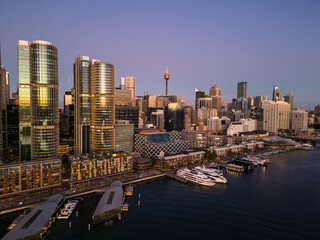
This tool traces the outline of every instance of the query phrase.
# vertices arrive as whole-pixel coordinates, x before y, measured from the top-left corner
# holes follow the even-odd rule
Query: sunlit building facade
[[[96,60],[91,60],[91,152],[99,152],[107,150],[114,150],[115,146],[115,131],[114,127],[115,123],[115,104],[114,100],[115,84],[115,70],[114,66],[109,63],[103,62]]]
[[[38,160],[58,157],[59,127],[58,85],[58,50],[51,42],[38,40],[31,42],[18,40],[18,58],[19,80],[19,114],[20,154],[20,160]]]
[[[38,189],[45,188],[56,187],[60,185],[61,181],[61,163],[60,159],[49,159],[51,160],[32,161],[17,163],[1,165],[0,168],[0,196],[12,194],[25,191]]]

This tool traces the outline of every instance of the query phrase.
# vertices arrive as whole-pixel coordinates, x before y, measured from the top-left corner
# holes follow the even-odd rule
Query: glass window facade
[[[91,152],[98,152],[108,150],[114,150],[115,144],[115,131],[114,127],[115,123],[115,105],[114,101],[115,81],[115,73],[114,66],[108,63],[100,62],[94,62],[91,66]]]
[[[90,139],[91,107],[91,91],[90,68],[90,64],[89,57],[80,56],[76,58],[74,65],[74,75],[75,97],[75,128],[74,132],[75,146],[75,153],[79,154],[88,153],[90,152]]]

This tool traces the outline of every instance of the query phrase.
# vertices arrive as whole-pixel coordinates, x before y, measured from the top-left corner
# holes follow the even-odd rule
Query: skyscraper
[[[197,111],[198,107],[198,98],[202,98],[205,97],[205,92],[201,91],[197,89],[195,89],[195,108]]]
[[[247,98],[247,82],[238,82],[237,87],[237,98]]]
[[[99,152],[107,150],[114,150],[115,146],[115,131],[114,127],[115,123],[115,105],[114,101],[115,83],[115,71],[114,66],[109,63],[105,62],[101,62],[97,60],[91,60],[91,152]]]
[[[290,128],[291,130],[302,131],[307,131],[308,125],[308,113],[302,108],[298,108],[296,109],[291,111],[290,114]]]
[[[262,102],[263,100],[267,100],[267,96],[255,96],[254,99],[254,104],[255,108],[261,108]]]
[[[273,91],[273,95],[271,96],[273,96],[272,100],[274,101],[281,100],[282,96],[282,92],[279,87],[274,86]]]
[[[209,95],[212,99],[212,102],[213,108],[219,109],[220,111],[221,107],[221,88],[216,85],[214,85],[210,90]]]
[[[165,129],[168,131],[176,130],[180,131],[184,129],[184,110],[183,106],[177,103],[169,103],[167,107],[165,107]]]
[[[263,102],[262,100],[263,118],[263,130],[265,130],[271,132],[277,132],[278,130],[278,106],[276,102],[268,100],[264,100]]]
[[[31,160],[31,101],[30,90],[31,86],[30,79],[30,62],[29,55],[31,42],[26,41],[22,40],[18,40],[18,72],[19,106],[19,155],[21,161],[26,161]]]
[[[58,94],[58,50],[51,42],[39,40],[31,42],[20,40],[18,42],[18,58],[19,80],[19,96],[20,146],[20,160],[39,160],[58,157],[59,137],[59,117]]]
[[[293,109],[294,99],[294,98],[293,94],[286,94],[284,97],[284,101],[290,104],[291,110]]]
[[[90,138],[91,132],[90,128],[91,118],[91,91],[90,68],[90,62],[89,57],[85,56],[80,56],[75,59],[74,68],[74,81],[75,95],[74,99],[75,103],[75,117],[74,121],[75,123],[74,136],[75,154],[90,153]]]
[[[136,78],[131,76],[127,76],[126,78],[125,76],[125,88],[126,90],[130,90],[131,92],[131,98],[133,102],[134,102],[136,95]]]
[[[287,130],[289,129],[290,115],[290,104],[284,101],[277,101],[278,109],[278,129]]]

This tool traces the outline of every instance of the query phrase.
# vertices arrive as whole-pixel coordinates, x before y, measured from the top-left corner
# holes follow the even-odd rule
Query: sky
[[[248,96],[266,95],[270,100],[273,86],[278,86],[284,94],[293,93],[295,99],[294,107],[301,106],[311,110],[320,102],[320,1],[303,0],[192,0],[166,0],[124,1],[91,0],[87,1],[77,0],[33,1],[0,0],[0,37],[2,52],[2,63],[10,75],[11,92],[16,91],[18,77],[17,58],[17,40],[46,40],[51,42],[58,48],[59,62],[59,100],[62,107],[64,92],[69,89],[69,76],[73,80],[72,74],[75,57],[83,55],[113,64],[116,69],[116,87],[121,76],[136,76],[136,93],[141,96],[145,93],[157,95],[165,95],[165,82],[163,76],[167,65],[170,73],[169,94],[181,96],[189,105],[194,105],[194,88],[207,92],[215,84],[222,88],[222,100],[229,102],[236,96],[237,82],[246,81],[248,85]]]

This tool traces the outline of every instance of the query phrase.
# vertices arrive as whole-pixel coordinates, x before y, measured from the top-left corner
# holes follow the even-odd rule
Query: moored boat
[[[215,182],[211,179],[209,178],[205,175],[197,171],[192,171],[187,168],[184,168],[177,171],[177,176],[178,176],[196,184],[198,184],[204,186],[209,186],[211,187],[215,185]]]

